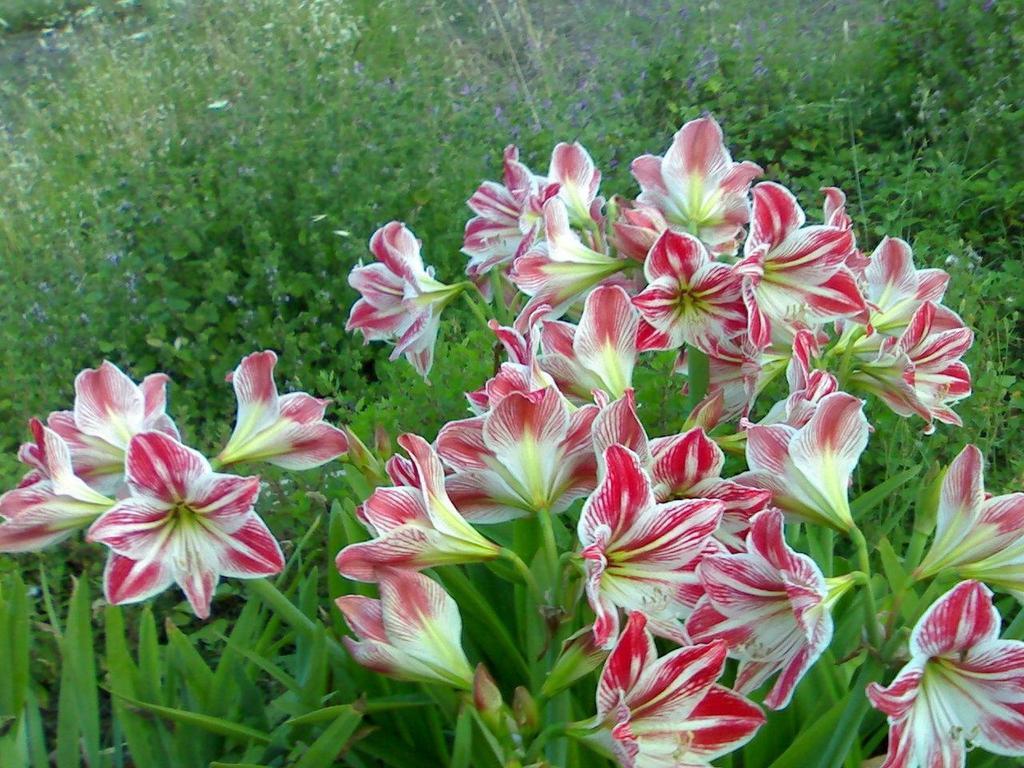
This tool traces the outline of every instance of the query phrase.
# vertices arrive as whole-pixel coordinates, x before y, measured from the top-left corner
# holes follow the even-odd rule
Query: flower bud
[[[592,626],[588,625],[570,637],[563,643],[561,651],[541,689],[542,696],[550,697],[570,686],[575,682],[600,666],[609,653],[599,648],[595,642]]]
[[[516,723],[521,733],[528,734],[536,732],[540,722],[540,714],[536,702],[528,690],[522,686],[518,686],[515,690],[513,696],[513,712]]]
[[[482,662],[476,666],[473,681],[473,699],[474,705],[484,721],[492,732],[499,732],[502,722],[501,716],[503,705],[502,695],[493,678]]]
[[[346,426],[342,428],[348,441],[349,449],[348,453],[351,464],[370,480],[382,480],[386,477],[382,463],[373,452],[361,441],[353,430]]]

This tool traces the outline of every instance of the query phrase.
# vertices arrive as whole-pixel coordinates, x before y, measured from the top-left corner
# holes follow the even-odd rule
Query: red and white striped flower
[[[542,208],[544,202],[558,191],[557,186],[534,174],[519,160],[518,148],[510,144],[504,151],[504,173],[503,184],[485,180],[467,202],[476,216],[466,224],[463,251],[470,259],[466,272],[471,278],[478,279],[497,266],[509,263],[528,249],[533,243],[542,223]]]
[[[0,515],[5,521],[0,527],[0,551],[7,552],[35,551],[59,542],[92,523],[98,516],[114,505],[114,501],[99,493],[74,474],[70,450],[63,439],[36,419],[31,419],[30,426],[36,442],[22,446],[23,458],[36,469],[32,480],[0,496]]]
[[[934,421],[961,426],[963,422],[950,406],[971,394],[971,377],[969,369],[961,360],[973,343],[973,332],[952,312],[931,302],[925,302],[914,312],[909,324],[898,338],[886,338],[877,354],[857,357],[857,363],[850,377],[851,384],[857,388],[880,397],[893,411],[902,416],[918,415],[927,421],[926,434],[934,431]]]
[[[949,467],[943,480],[939,501],[935,537],[930,549],[916,572],[919,577],[933,576],[946,569],[954,570],[964,578],[979,579],[1024,601],[1024,492],[990,497],[984,490],[984,457],[975,445],[967,445]]]
[[[643,467],[650,476],[655,500],[660,503],[681,499],[717,500],[724,506],[721,521],[714,533],[715,538],[728,549],[735,551],[743,548],[743,539],[752,516],[766,507],[771,497],[771,491],[749,487],[721,477],[725,461],[724,454],[717,444],[698,426],[681,434],[649,440],[636,412],[634,394],[630,389],[624,397],[603,408],[595,420],[593,430],[595,451],[600,458],[611,445],[624,446],[637,455]]]
[[[818,343],[814,333],[807,329],[800,329],[793,338],[793,353],[787,368],[787,379],[791,394],[783,401],[777,402],[759,423],[763,425],[783,423],[798,428],[804,426],[811,418],[824,397],[839,391],[838,380],[830,372],[812,367],[812,358],[819,354]]]
[[[614,243],[619,253],[642,263],[645,261],[651,248],[661,235],[668,228],[668,224],[660,210],[650,205],[618,198],[612,198],[618,214],[613,223]]]
[[[447,489],[455,505],[467,518],[477,522],[497,522],[533,515],[543,510],[552,513],[562,513],[574,500],[590,493],[596,485],[596,462],[591,439],[591,427],[599,407],[590,405],[574,409],[555,387],[529,392],[514,392],[503,398],[485,415],[448,423],[439,433],[436,443],[438,453],[455,472],[447,479]]]
[[[348,441],[343,431],[328,424],[323,420],[325,410],[330,401],[299,392],[279,396],[273,376],[273,370],[277,360],[276,354],[270,350],[247,355],[227,378],[233,384],[238,406],[235,428],[227,444],[218,457],[222,465],[251,461],[262,461],[288,469],[297,470],[314,468],[334,459],[348,450]]]
[[[378,261],[372,264],[356,266],[349,275],[349,284],[363,296],[352,308],[346,327],[348,331],[359,330],[367,341],[396,340],[391,360],[404,355],[420,374],[426,378],[432,364],[441,311],[461,292],[462,286],[447,286],[433,277],[433,270],[425,267],[422,260],[420,243],[402,222],[393,221],[376,231],[370,241],[370,249]]]
[[[723,507],[720,501],[696,499],[656,503],[649,478],[636,454],[620,445],[610,445],[604,453],[605,476],[584,507],[578,525],[578,534],[587,568],[586,592],[590,604],[596,615],[594,626],[595,642],[602,647],[611,647],[619,633],[619,609],[643,612],[651,621],[655,633],[684,643],[681,623],[696,603],[694,568],[721,519]]]
[[[949,274],[940,269],[915,269],[911,247],[906,242],[898,238],[885,237],[872,254],[865,270],[866,296],[871,312],[870,323],[874,331],[887,336],[898,336],[902,334],[921,305],[928,301],[938,305],[942,299],[949,281]]]
[[[746,310],[741,297],[740,278],[729,265],[714,261],[702,243],[691,235],[669,230],[663,233],[651,249],[644,266],[648,286],[633,299],[643,318],[640,336],[640,349],[675,349],[687,343],[704,349],[714,340],[733,337],[745,331],[747,323]]]
[[[860,321],[867,322],[867,308],[853,273],[844,265],[856,246],[851,229],[821,225],[805,226],[806,217],[795,197],[784,186],[771,182],[762,182],[753,188],[753,210],[750,233],[745,243],[743,259],[735,268],[743,278],[743,297],[749,313],[749,333],[752,343],[759,347],[767,346],[771,341],[772,325],[805,317],[819,322],[854,316]]]
[[[853,583],[850,578],[842,578],[829,584],[811,557],[794,552],[784,540],[783,516],[778,510],[766,510],[753,517],[745,553],[708,555],[698,564],[697,573],[705,593],[686,623],[686,633],[696,642],[723,641],[728,645],[730,656],[741,660],[734,688],[741,693],[753,692],[774,675],[779,674],[764,704],[773,709],[781,709],[788,705],[796,685],[830,643],[833,632],[830,605]]]
[[[861,400],[843,392],[836,392],[821,399],[817,409],[805,425],[798,429],[787,424],[753,425],[747,431],[746,457],[750,470],[733,478],[736,483],[772,491],[772,503],[785,512],[791,520],[827,525],[841,531],[848,531],[854,526],[848,499],[848,488],[852,472],[868,442],[869,429]]]
[[[424,439],[411,433],[398,437],[399,445],[409,454],[418,476],[416,485],[377,488],[359,510],[360,519],[376,537],[369,541],[350,544],[337,555],[336,566],[341,574],[348,578],[363,581],[377,581],[382,569],[402,568],[416,570],[442,565],[484,561],[498,557],[499,547],[479,534],[455,507],[445,489],[444,469],[438,456]]]
[[[438,682],[465,690],[471,690],[473,685],[473,671],[461,646],[461,619],[456,603],[439,584],[421,574],[404,570],[385,569],[380,572],[380,600],[358,595],[347,595],[337,598],[336,603],[357,638],[345,637],[341,639],[357,663],[372,670],[398,679],[434,683]]]
[[[132,436],[145,431],[158,431],[180,440],[177,428],[165,412],[167,375],[159,373],[146,376],[141,385],[137,385],[116,366],[105,360],[98,369],[85,369],[75,379],[75,399],[73,411],[52,412],[47,419],[47,426],[58,434],[68,445],[75,474],[101,493],[114,496],[123,486],[125,453]]]
[[[581,224],[594,220],[594,209],[595,200],[600,206],[601,202],[597,197],[601,176],[588,152],[580,143],[559,143],[552,152],[547,181],[558,185],[558,196],[565,205],[571,219],[574,223]]]
[[[660,209],[671,228],[697,237],[715,253],[734,253],[743,227],[750,219],[748,193],[752,180],[762,174],[762,168],[751,162],[734,162],[724,144],[721,128],[711,116],[687,122],[675,135],[672,145],[664,157],[644,155],[634,160],[630,168],[642,191],[637,200]]]
[[[613,397],[619,397],[631,386],[633,369],[638,356],[637,334],[640,323],[639,315],[625,290],[618,286],[599,286],[587,296],[578,327],[562,321],[544,321],[541,336],[542,353],[538,359],[539,366],[549,374],[563,393],[587,400],[595,389],[601,389]]]
[[[94,522],[86,538],[106,544],[111,550],[103,577],[106,599],[113,604],[137,602],[157,594],[176,582],[182,589],[197,617],[207,618],[218,577],[256,578],[278,573],[285,563],[276,540],[253,509],[259,493],[259,478],[215,473],[202,455],[160,432],[147,432],[135,436],[129,444],[126,458],[127,496]]]
[[[545,239],[515,260],[509,277],[522,292],[531,298],[519,315],[516,326],[521,331],[525,330],[524,325],[534,319],[534,309],[541,305],[548,305],[550,318],[558,318],[575,302],[581,299],[596,286],[609,280],[621,281],[620,273],[632,265],[637,266],[634,261],[615,257],[594,250],[583,243],[577,233],[570,228],[568,212],[561,199],[553,198],[544,204]]]
[[[720,642],[682,647],[659,658],[643,613],[631,613],[624,630],[603,669],[596,694],[597,710],[596,722],[610,737],[612,750],[622,768],[697,768],[737,749],[749,741],[764,722],[764,715],[754,703],[716,683],[725,665],[726,645]]]
[[[1001,756],[1024,757],[1024,642],[999,639],[1000,617],[992,601],[992,593],[978,581],[963,581],[933,603],[916,624],[909,641],[910,660],[887,687],[871,682],[866,691],[873,706],[889,716],[888,752],[881,768],[965,768],[967,743]]]

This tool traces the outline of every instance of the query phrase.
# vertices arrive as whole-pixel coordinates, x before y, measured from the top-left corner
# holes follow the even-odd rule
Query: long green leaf
[[[344,709],[334,722],[314,741],[299,760],[295,764],[294,768],[328,768],[334,764],[338,755],[344,747],[362,719],[362,715],[350,705],[345,705]]]
[[[194,726],[212,733],[244,740],[252,740],[270,744],[271,737],[266,733],[225,719],[174,708],[153,704],[141,701],[120,691],[111,690],[112,695],[122,699],[131,706],[151,712],[165,719],[184,725]]]
[[[891,477],[882,483],[863,493],[850,503],[851,512],[856,516],[862,516],[871,510],[888,497],[900,487],[920,473],[922,469],[921,465],[910,467]]]
[[[78,579],[73,588],[65,634],[61,644],[61,688],[58,705],[58,731],[57,760],[59,768],[76,768],[83,759],[90,766],[99,766],[100,741],[99,708],[88,586],[87,581]]]
[[[809,727],[799,733],[786,750],[771,763],[769,768],[805,768],[810,765],[831,737],[846,707],[850,694],[837,702]]]
[[[472,721],[472,714],[469,706],[463,706],[456,721],[454,740],[451,757],[450,768],[470,768],[472,755],[473,738]]]

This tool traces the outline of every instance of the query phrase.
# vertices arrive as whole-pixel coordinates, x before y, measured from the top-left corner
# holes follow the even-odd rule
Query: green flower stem
[[[490,279],[494,303],[499,320],[502,325],[511,325],[513,317],[509,307],[505,299],[505,287],[500,269],[492,269]]]
[[[541,532],[543,550],[546,563],[547,575],[547,586],[550,593],[549,597],[553,601],[557,601],[560,577],[559,555],[555,539],[552,516],[548,509],[538,510],[537,517]]]
[[[534,738],[527,751],[524,759],[527,764],[537,761],[541,756],[548,741],[554,737],[565,736],[568,724],[566,723],[557,723],[546,727]]]
[[[855,348],[855,342],[861,338],[865,333],[865,329],[858,327],[855,331],[851,332],[842,351],[837,378],[840,389],[845,389],[851,370]]]
[[[687,354],[688,392],[687,401],[688,415],[691,414],[707,393],[709,384],[709,360],[705,353],[693,346],[687,345]]]
[[[461,295],[468,305],[473,313],[487,331],[490,332],[489,320],[493,319],[489,317],[482,304],[473,294],[481,296],[479,290],[475,284],[470,281],[464,281],[458,284],[462,289]]]
[[[526,564],[512,549],[502,548],[498,557],[512,565],[515,570],[529,589],[535,600],[540,604],[543,600],[543,592],[529,568]]]
[[[850,535],[856,547],[858,567],[863,574],[863,590],[865,613],[865,624],[869,642],[873,649],[877,651],[881,650],[883,643],[882,633],[878,621],[878,612],[871,584],[871,571],[870,560],[867,543],[860,529],[855,526],[850,531]]]
[[[310,619],[299,609],[268,579],[259,578],[245,580],[246,586],[250,593],[257,597],[283,621],[301,633],[312,637],[322,626]],[[345,663],[349,662],[349,656],[343,647],[331,637],[326,637],[326,646],[329,654],[334,661]]]

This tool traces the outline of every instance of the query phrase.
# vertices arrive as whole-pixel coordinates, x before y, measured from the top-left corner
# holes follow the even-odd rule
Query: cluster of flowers
[[[109,361],[77,375],[73,410],[52,412],[45,423],[35,418],[29,422],[34,441],[22,445],[18,458],[30,467],[17,488],[0,496],[0,552],[35,551],[65,540],[85,527],[88,541],[104,543],[110,550],[103,577],[106,600],[115,604],[142,601],[178,583],[196,616],[206,619],[219,577],[257,578],[280,572],[284,565],[280,546],[254,509],[260,490],[260,479],[215,471],[245,462],[264,462],[289,469],[312,469],[348,451],[346,434],[322,421],[328,402],[300,392],[279,396],[273,377],[276,353],[267,350],[247,356],[227,379],[233,384],[238,406],[236,425],[227,445],[212,461],[183,443],[178,428],[165,412],[167,375],[151,374],[139,386]]]
[[[503,183],[485,182],[468,201],[475,215],[464,231],[468,281],[443,285],[424,264],[416,237],[399,221],[383,226],[369,242],[377,261],[354,268],[349,281],[362,294],[347,324],[370,340],[395,340],[393,358],[404,355],[424,377],[429,373],[442,310],[459,295],[516,313],[512,324],[489,323],[508,358],[481,389],[467,394],[473,416],[444,425],[432,444],[410,433],[398,439],[409,458],[392,456],[385,465],[389,486],[377,488],[357,512],[372,536],[340,551],[336,566],[346,578],[380,584],[380,600],[351,595],[337,601],[358,639],[345,640],[357,661],[403,679],[437,681],[486,695],[461,646],[459,608],[441,585],[419,571],[437,566],[519,558],[476,527],[523,518],[536,520],[542,529],[576,522],[572,552],[549,551],[540,608],[570,624],[580,611],[564,581],[579,576],[593,621],[567,641],[548,678],[547,693],[602,665],[594,719],[579,727],[580,735],[604,744],[625,768],[700,766],[745,744],[765,721],[761,708],[746,698],[768,684],[764,707],[786,708],[798,683],[833,640],[832,606],[860,584],[870,652],[895,658],[874,609],[867,548],[850,508],[847,487],[871,432],[859,394],[875,395],[898,415],[921,417],[929,433],[937,422],[960,424],[951,404],[970,394],[970,373],[961,361],[973,334],[942,301],[949,276],[939,269],[917,269],[907,243],[886,237],[868,257],[858,249],[841,190],[826,188],[822,224],[810,224],[792,192],[774,182],[754,183],[762,168],[730,158],[717,122],[708,116],[682,126],[665,157],[641,156],[631,166],[642,193],[634,200],[599,197],[601,174],[580,144],[558,144],[546,176],[535,175],[506,148]],[[1024,643],[998,639],[999,621],[987,584],[1024,598],[1024,495],[985,497],[980,452],[968,445],[944,478],[933,547],[913,574],[917,580],[952,572],[965,579],[924,611],[910,637],[909,661],[888,688],[872,683],[867,694],[891,725],[885,768],[962,767],[967,740],[1000,755],[1024,755]],[[679,350],[678,370],[687,374],[692,407],[682,433],[649,439],[639,417],[631,380],[641,352]],[[788,544],[784,522],[827,527],[848,537],[863,555],[861,569],[827,579],[817,563]],[[754,421],[756,398],[784,372],[790,393]],[[746,456],[747,471],[724,479],[724,447]],[[731,689],[718,683],[728,657],[739,661]],[[659,659],[654,636],[680,646]]]

